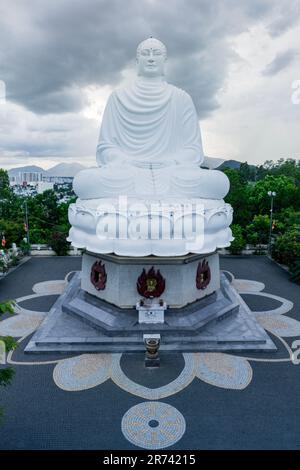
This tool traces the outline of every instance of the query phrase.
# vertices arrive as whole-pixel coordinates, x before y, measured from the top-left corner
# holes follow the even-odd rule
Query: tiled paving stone
[[[136,383],[128,377],[123,371],[120,365],[120,361],[122,356],[121,354],[113,354],[110,369],[111,379],[122,389],[130,393],[149,400],[158,400],[175,394],[183,390],[194,380],[195,374],[195,363],[193,354],[183,353],[185,365],[180,374],[172,381],[167,384],[155,388],[151,388],[141,384],[145,380],[140,378]],[[140,373],[144,375],[141,369]]]
[[[260,360],[264,361],[273,360],[282,360],[287,358],[287,351],[285,347],[283,345],[280,340],[269,331],[268,333],[274,344],[276,345],[277,349],[276,353],[275,353],[271,351],[270,352],[266,351],[258,351],[256,352],[254,351],[250,353],[249,351],[241,352],[243,351],[236,352],[232,352],[229,354],[234,355],[235,355],[242,358],[242,357],[247,358],[249,357],[260,361]]]
[[[292,318],[287,317],[283,315],[275,315],[263,313],[259,313],[255,316],[259,319],[260,324],[267,330],[271,332],[276,335],[284,337],[293,337],[300,336],[300,322]]]
[[[52,280],[50,281],[45,281],[37,283],[32,287],[33,292],[38,294],[51,295],[51,294],[56,295],[60,295],[65,289],[68,283],[67,280]]]
[[[72,357],[77,357],[78,355],[77,353],[73,354],[69,352],[65,354],[59,353],[50,353],[46,355],[42,353],[40,354],[35,354],[34,357],[28,357],[28,355],[24,354],[24,350],[28,343],[32,339],[33,333],[24,339],[18,346],[16,350],[13,353],[13,360],[19,363],[33,362],[42,363],[50,361],[53,361],[53,363],[60,360],[65,359]]]
[[[225,276],[231,284],[232,280],[233,282],[234,277],[232,273],[228,271],[224,270],[226,271],[223,271],[223,272]]]
[[[57,257],[54,256],[50,257],[31,257],[24,265],[20,266],[17,270],[0,280],[0,301],[6,299],[20,297],[31,294],[33,293],[32,288],[35,284],[44,281],[64,279],[67,274],[72,271],[81,269],[81,257],[77,256],[67,256]]]
[[[27,315],[25,314],[15,315],[10,318],[6,319],[5,322],[0,322],[0,336],[12,336],[16,338],[19,338],[31,333],[36,330],[39,325],[40,325],[44,318],[44,313],[33,313]]]
[[[82,355],[62,361],[55,367],[53,377],[55,382],[58,387],[66,391],[77,391],[86,390],[94,387],[104,382],[109,379],[110,356],[103,354],[89,354],[87,355]]]
[[[196,358],[196,365],[195,369],[197,377],[208,383],[222,388],[229,389],[241,390],[247,387],[250,383],[252,379],[252,369],[248,361],[239,357],[234,357],[236,356],[220,353],[222,354],[214,353],[201,353],[195,354]]]
[[[236,291],[230,287],[230,283],[222,275],[222,285],[221,306],[216,302],[208,305],[203,308],[199,306],[195,313],[191,305],[189,315],[182,314],[178,321],[171,325],[176,316],[176,312],[169,311],[170,317],[166,323],[157,327],[163,338],[160,350],[194,351],[205,350],[231,351],[242,350],[259,350],[263,349],[274,350],[275,347],[265,331],[257,322]],[[101,327],[91,326],[82,318],[82,307],[78,308],[81,313],[80,320],[74,312],[70,315],[69,307],[72,302],[73,294],[77,293],[80,282],[79,276],[76,277],[69,284],[66,290],[56,303],[52,310],[34,336],[26,349],[28,353],[61,351],[86,352],[135,352],[144,351],[141,328],[133,319],[134,311],[122,312],[126,324],[118,325],[119,311],[115,307],[109,314],[109,322],[100,308],[94,313],[97,317],[97,323],[101,322]],[[204,325],[200,323],[204,309],[208,309],[206,314],[211,314],[214,320]],[[185,324],[185,319],[196,316],[192,321],[198,325],[197,331],[188,321],[184,328],[180,325]],[[86,315],[93,308],[88,301],[84,303]],[[151,327],[144,331],[153,332],[154,326]],[[114,335],[107,334],[114,327]],[[76,294],[76,301],[81,303]],[[240,303],[240,310],[236,311]]]
[[[145,402],[132,407],[124,416],[122,420],[122,431],[125,437],[135,445],[147,449],[160,449],[168,447],[179,441],[185,432],[186,426],[184,416],[175,408],[165,403],[159,402]]]
[[[161,387],[168,384],[177,378],[185,367],[185,361],[183,355],[179,353],[170,353],[170,354],[162,352],[163,353],[159,353],[160,361],[160,367],[156,369],[145,367],[145,353],[131,353],[123,354],[120,360],[120,366],[125,375],[134,382],[149,388],[154,388]]]
[[[186,355],[184,372],[169,384],[152,390],[129,379],[120,367],[120,357],[115,363],[113,377],[94,387],[72,393],[57,387],[53,380],[53,371],[56,365],[15,366],[16,375],[11,386],[1,390],[1,404],[5,411],[5,420],[1,428],[0,449],[135,449],[145,447],[145,442],[135,444],[122,434],[121,425],[122,417],[143,399],[170,405],[184,417],[186,428],[181,438],[172,444],[161,440],[157,443],[172,449],[300,449],[300,434],[299,421],[300,395],[296,392],[300,386],[299,368],[287,360],[287,351],[280,339],[270,335],[280,350],[275,353],[250,353],[254,359],[249,361],[253,374],[251,383],[243,390],[240,385],[247,382],[247,361],[243,361],[249,353],[230,354],[237,359],[227,363],[223,353],[219,362],[217,354],[205,361],[205,370],[196,367],[193,355]],[[268,320],[286,333],[296,334],[298,326],[289,322],[289,316],[299,320],[300,302],[300,293],[297,286],[289,281],[288,274],[265,257],[251,257],[247,258],[227,257],[221,259],[221,266],[234,274],[236,279],[257,281],[265,284],[265,290],[260,300],[262,307],[270,309],[272,300],[264,296],[265,292],[281,296],[294,302],[294,308],[281,316],[288,321],[278,326],[278,314]],[[74,269],[74,259],[53,258],[48,260],[30,260],[30,271],[27,263],[2,281],[0,288],[2,298],[16,297],[16,285],[20,291],[17,295],[30,295],[34,284],[43,280],[48,275],[50,280],[63,279],[68,272]],[[72,376],[73,385],[78,386],[78,379],[85,387],[95,371],[92,367],[85,372],[80,365]],[[16,360],[29,359],[29,355],[23,356],[22,343],[13,356]],[[145,436],[149,436],[148,428],[155,429],[158,419],[150,418],[145,429]],[[34,356],[34,360],[55,359],[51,354]],[[70,356],[57,354],[57,360]],[[286,341],[290,345],[294,338],[290,336]],[[54,269],[56,259],[59,269]],[[195,372],[200,378],[192,378]]]
[[[260,311],[271,310],[276,308],[280,306],[282,304],[277,300],[272,298],[262,297],[254,294],[240,294],[243,299],[251,310],[254,311]]]
[[[26,309],[31,310],[43,312],[48,312],[51,308],[57,299],[59,295],[44,295],[42,296],[33,298],[19,302],[18,303],[20,306]]]
[[[233,279],[232,282],[232,286],[237,290],[240,292],[258,292],[262,291],[265,287],[265,284],[260,282],[255,281],[246,279]]]

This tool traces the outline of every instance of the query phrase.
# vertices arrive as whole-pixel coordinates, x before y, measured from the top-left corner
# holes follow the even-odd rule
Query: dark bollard
[[[158,353],[158,352],[160,345],[160,335],[156,334],[158,335],[144,335],[144,341],[146,350],[145,357],[145,366],[148,367],[159,367],[160,365],[160,359]]]

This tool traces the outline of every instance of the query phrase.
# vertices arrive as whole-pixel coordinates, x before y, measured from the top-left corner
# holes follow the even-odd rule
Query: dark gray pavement
[[[300,367],[289,362],[267,363],[252,362],[253,380],[245,390],[230,390],[216,387],[195,379],[187,388],[176,394],[160,400],[177,408],[183,415],[186,421],[186,431],[181,440],[168,449],[300,449]],[[16,374],[11,386],[0,390],[0,406],[4,407],[5,413],[4,421],[0,427],[0,449],[136,449],[126,438],[121,433],[121,419],[129,408],[147,400],[123,391],[110,380],[92,389],[80,392],[65,392],[56,386],[52,376],[54,365],[36,365],[32,366],[15,366]],[[281,296],[294,302],[294,308],[287,315],[300,320],[300,287],[288,280],[288,274],[277,265],[265,257],[221,257],[221,267],[232,272],[238,278],[256,280],[266,284],[265,292]],[[43,280],[62,279],[70,271],[80,269],[80,258],[33,258],[0,282],[0,299],[20,297],[32,293],[32,285]],[[275,301],[256,296],[247,296],[243,297],[253,310],[273,309]],[[123,357],[121,363],[123,370],[134,380],[139,381],[137,370],[138,358]],[[48,310],[57,296],[48,296],[43,299],[34,299],[34,303],[27,302],[26,307],[34,306],[35,310]],[[174,359],[167,357],[167,361],[170,367],[168,379],[173,380],[183,367],[181,357],[175,364]],[[28,361],[30,356],[23,357],[21,346],[15,359]],[[34,360],[51,360],[51,356],[35,356]],[[149,377],[140,378],[144,385],[149,386]],[[275,357],[282,357],[283,353],[280,349]],[[288,343],[292,342],[294,338],[287,338]]]

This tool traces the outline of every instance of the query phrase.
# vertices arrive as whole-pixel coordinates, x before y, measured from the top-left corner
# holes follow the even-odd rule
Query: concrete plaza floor
[[[77,257],[60,257],[31,258],[16,270],[0,281],[0,300],[30,296],[17,302],[20,307],[18,324],[6,314],[0,322],[0,335],[7,331],[24,332],[19,336],[26,336],[12,356],[16,373],[11,386],[0,389],[0,405],[4,410],[4,419],[0,427],[0,449],[179,449],[300,449],[300,365],[296,365],[289,359],[290,345],[300,337],[300,302],[300,286],[289,281],[288,273],[266,257],[227,257],[221,257],[221,268],[233,274],[233,281],[247,304],[256,314],[278,347],[277,353],[235,354],[165,354],[162,358],[162,367],[157,370],[144,370],[143,355],[134,354],[112,355],[24,355],[23,350],[31,336],[34,323],[43,312],[48,312],[57,297],[56,286],[46,282],[53,280],[63,280],[68,273],[80,269],[81,259]],[[45,282],[45,290],[32,290],[33,285]]]

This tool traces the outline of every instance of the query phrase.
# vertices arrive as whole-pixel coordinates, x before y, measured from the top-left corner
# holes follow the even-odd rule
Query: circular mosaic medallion
[[[165,403],[157,402],[144,402],[129,409],[125,414],[122,420],[122,431],[127,440],[136,446],[148,449],[160,449],[168,447],[179,441],[185,432],[186,426],[185,420],[182,414],[174,407]]]

